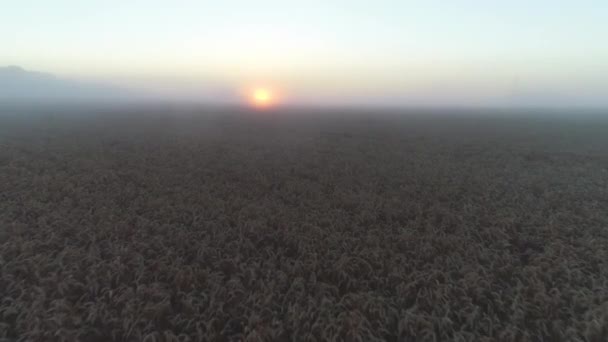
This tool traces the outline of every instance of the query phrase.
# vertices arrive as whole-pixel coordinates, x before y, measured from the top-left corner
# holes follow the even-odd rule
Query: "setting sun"
[[[270,89],[266,88],[258,87],[260,88],[254,88],[250,94],[250,101],[252,105],[259,108],[263,108],[268,107],[274,105],[276,101],[276,97],[274,93]]]

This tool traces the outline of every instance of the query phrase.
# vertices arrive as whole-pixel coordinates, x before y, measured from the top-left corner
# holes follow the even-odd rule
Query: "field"
[[[334,341],[608,341],[608,116],[545,113],[463,112],[354,113],[289,111],[261,113],[227,109],[187,110],[168,107],[160,108],[86,111],[54,109],[26,112],[5,110],[0,116],[0,341]]]

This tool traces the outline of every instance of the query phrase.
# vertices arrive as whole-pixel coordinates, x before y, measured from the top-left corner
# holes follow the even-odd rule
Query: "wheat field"
[[[332,113],[302,111],[259,113],[235,110],[177,110],[169,107],[110,111],[59,110],[5,111],[0,116],[0,341],[578,341],[599,342],[608,340],[608,118],[544,113]]]

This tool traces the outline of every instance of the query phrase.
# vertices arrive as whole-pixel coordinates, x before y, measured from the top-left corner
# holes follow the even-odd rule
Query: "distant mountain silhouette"
[[[6,67],[0,67],[0,100],[5,101],[24,101],[29,100],[33,101],[56,100],[62,101],[79,100],[100,100],[123,99],[129,96],[129,92],[116,87],[100,84],[65,79],[59,78],[51,74],[47,73],[26,70],[18,66],[10,66]]]

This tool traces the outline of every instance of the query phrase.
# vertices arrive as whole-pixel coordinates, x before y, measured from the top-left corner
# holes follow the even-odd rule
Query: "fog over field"
[[[68,77],[40,71],[27,70],[20,66],[0,66],[0,104],[15,104],[22,107],[33,104],[91,104],[109,106],[116,105],[167,102],[179,105],[189,104],[199,106],[241,106],[248,95],[222,82],[210,80],[206,81],[130,80],[96,78]],[[493,94],[486,94],[478,89],[467,89],[467,85],[439,84],[429,85],[413,90],[402,89],[389,91],[373,90],[349,90],[341,92],[323,94],[307,91],[293,93],[280,100],[283,107],[338,108],[439,108],[445,110],[453,108],[482,108],[523,109],[530,108],[559,110],[566,113],[569,109],[600,110],[608,107],[608,88],[586,89],[550,89],[520,86],[516,83]]]
[[[146,342],[311,341],[608,342],[608,43],[608,2],[604,0],[511,0],[507,1],[445,0],[226,0],[222,1],[168,0],[20,0],[0,3],[0,342]]]
[[[181,108],[166,104],[152,107],[73,107],[4,108],[0,117],[0,289],[0,336],[8,340],[155,341],[301,340],[464,341],[604,341],[608,335],[608,214],[608,117],[602,113],[576,113],[480,111],[368,111],[256,110],[232,108]]]

